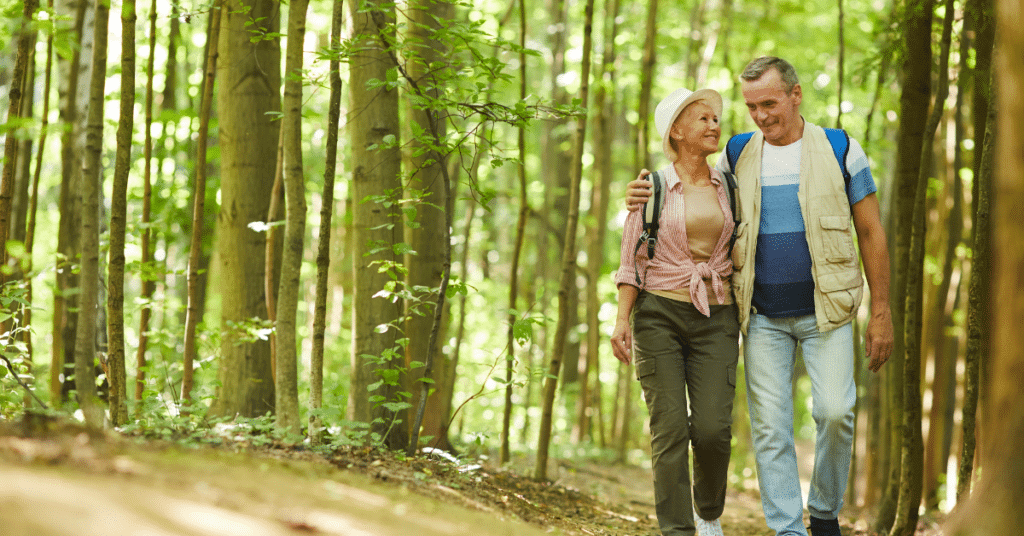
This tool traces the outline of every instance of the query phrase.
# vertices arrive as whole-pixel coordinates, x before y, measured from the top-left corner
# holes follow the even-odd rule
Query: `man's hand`
[[[865,336],[865,349],[869,360],[868,369],[877,373],[890,357],[893,347],[893,327],[891,315],[887,306],[879,313],[872,314],[869,320]]]
[[[651,189],[651,181],[644,178],[652,172],[643,169],[635,180],[628,183],[628,189],[626,193],[626,206],[627,210],[632,211],[638,210],[649,198],[652,194]]]

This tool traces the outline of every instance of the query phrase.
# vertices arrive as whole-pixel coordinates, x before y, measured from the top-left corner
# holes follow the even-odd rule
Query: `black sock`
[[[842,536],[840,527],[837,519],[822,519],[811,516],[810,519],[810,526],[811,536]]]

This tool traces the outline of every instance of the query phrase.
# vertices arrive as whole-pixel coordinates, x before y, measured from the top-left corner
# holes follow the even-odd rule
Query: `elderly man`
[[[803,505],[794,444],[792,385],[796,347],[799,342],[812,387],[813,415],[817,427],[814,468],[807,505],[812,536],[841,536],[838,519],[848,479],[852,447],[855,398],[853,320],[861,301],[863,281],[850,223],[852,218],[871,295],[870,314],[865,339],[869,370],[877,372],[892,352],[893,331],[889,302],[889,260],[875,187],[863,148],[842,131],[823,129],[804,120],[799,111],[803,95],[794,67],[777,57],[761,57],[750,62],[740,77],[745,104],[759,130],[731,138],[716,167],[737,173],[741,216],[733,252],[733,286],[744,343],[744,358],[749,407],[763,509],[768,526],[779,535],[807,535],[803,522]],[[646,200],[648,182],[637,179],[630,183],[626,204],[633,210]],[[841,136],[842,152],[832,144],[836,134]]]

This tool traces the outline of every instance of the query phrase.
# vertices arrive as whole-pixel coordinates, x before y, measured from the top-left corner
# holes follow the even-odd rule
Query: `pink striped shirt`
[[[688,291],[689,299],[702,314],[710,316],[707,281],[710,281],[717,303],[729,303],[724,282],[732,275],[732,261],[728,254],[728,247],[734,224],[720,171],[711,169],[711,181],[716,190],[720,207],[724,216],[724,223],[714,249],[706,262],[695,262],[691,253],[686,230],[686,218],[685,197],[680,179],[673,165],[660,170],[665,179],[667,188],[664,207],[659,222],[658,240],[653,260],[647,259],[647,248],[645,243],[637,250],[636,245],[642,232],[643,221],[642,210],[630,212],[625,222],[621,244],[620,266],[615,278],[617,284],[637,285],[637,273],[640,278],[642,288],[651,291]]]

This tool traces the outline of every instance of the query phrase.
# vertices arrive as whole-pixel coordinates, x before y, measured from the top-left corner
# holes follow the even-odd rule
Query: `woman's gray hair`
[[[781,58],[770,56],[762,56],[762,57],[752,60],[745,68],[740,77],[744,81],[754,81],[759,79],[770,69],[775,69],[780,75],[781,79],[785,85],[787,94],[792,92],[793,88],[799,83],[798,77],[795,68],[787,61]]]

